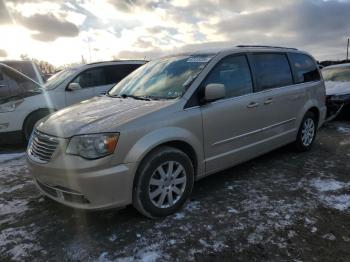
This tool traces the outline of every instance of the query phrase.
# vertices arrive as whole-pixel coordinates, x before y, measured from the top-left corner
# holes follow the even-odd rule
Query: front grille
[[[38,162],[45,163],[49,162],[53,154],[57,148],[59,143],[58,139],[54,137],[44,134],[36,130],[34,130],[32,135],[28,149],[28,153],[36,160],[38,160]]]

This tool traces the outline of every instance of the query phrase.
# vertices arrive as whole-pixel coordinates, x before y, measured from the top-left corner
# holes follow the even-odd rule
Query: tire
[[[31,134],[37,122],[51,113],[49,110],[39,110],[30,114],[26,119],[23,126],[22,133],[23,133],[23,137],[26,143],[29,141]]]
[[[309,151],[312,147],[313,144],[316,137],[317,129],[317,119],[314,113],[313,113],[309,111],[305,115],[302,121],[298,132],[296,141],[294,143],[294,147],[297,152],[304,152]]]
[[[139,212],[148,217],[153,219],[169,215],[180,209],[181,207],[189,197],[192,191],[194,180],[194,168],[190,158],[183,151],[170,147],[161,147],[150,153],[142,162],[135,177],[133,193],[133,205]]]

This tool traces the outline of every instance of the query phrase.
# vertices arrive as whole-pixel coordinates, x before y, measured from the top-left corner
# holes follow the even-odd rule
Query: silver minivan
[[[180,208],[192,192],[194,181],[245,161],[292,142],[298,151],[306,151],[310,149],[315,139],[317,128],[323,124],[326,112],[324,83],[314,59],[307,53],[290,48],[258,46],[239,46],[234,48],[173,55],[152,61],[136,70],[112,88],[106,96],[93,98],[57,112],[43,120],[33,132],[27,152],[28,163],[40,191],[47,196],[70,207],[92,210],[126,206],[132,204],[143,214],[152,218],[169,215]]]

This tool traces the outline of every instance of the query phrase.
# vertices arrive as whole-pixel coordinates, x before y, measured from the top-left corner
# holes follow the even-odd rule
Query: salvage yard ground
[[[320,130],[314,147],[310,152],[298,154],[285,147],[252,161],[208,177],[196,183],[192,198],[181,211],[172,216],[158,220],[150,220],[142,216],[131,207],[119,211],[83,212],[64,207],[41,196],[35,187],[26,167],[24,154],[19,152],[8,154],[3,150],[0,156],[0,260],[71,261],[162,261],[166,260],[229,261],[350,261],[350,124],[346,122],[333,122]]]

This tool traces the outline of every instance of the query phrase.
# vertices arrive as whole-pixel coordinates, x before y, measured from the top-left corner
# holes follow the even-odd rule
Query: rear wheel
[[[38,122],[40,120],[51,113],[50,112],[49,110],[39,110],[30,114],[25,121],[23,127],[22,132],[26,143],[29,141],[31,134],[35,126]]]
[[[133,203],[136,209],[146,216],[152,218],[166,216],[175,212],[182,206],[189,196],[192,190],[194,181],[194,169],[190,158],[183,152],[175,148],[169,147],[161,147],[153,152],[148,156],[144,160],[140,166],[136,179],[133,194]]]
[[[310,150],[313,144],[316,137],[317,126],[317,122],[315,114],[311,112],[307,112],[304,117],[300,126],[298,133],[297,138],[294,144],[296,150],[300,152],[304,152]]]

